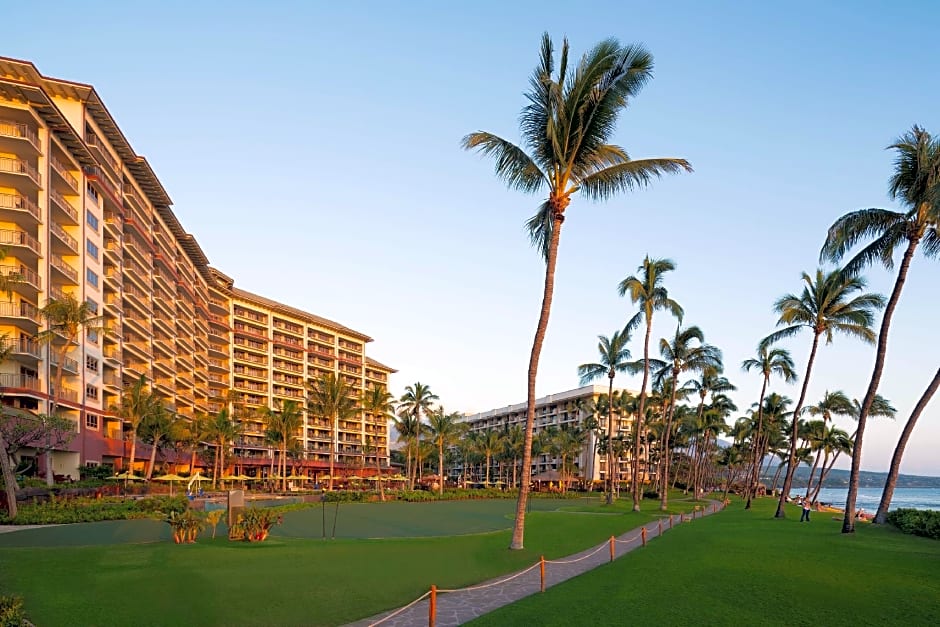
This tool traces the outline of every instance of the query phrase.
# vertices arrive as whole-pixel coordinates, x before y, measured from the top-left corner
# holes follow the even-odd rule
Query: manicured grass
[[[785,521],[772,519],[776,502],[763,498],[747,513],[737,499],[722,513],[679,527],[622,559],[473,621],[472,625],[532,625],[697,624],[708,625],[940,625],[940,545],[938,541],[903,535],[892,528],[860,524],[855,535],[840,535],[841,517],[833,521],[834,514],[813,513],[812,523],[799,523],[799,509],[794,507]]]
[[[586,506],[576,501],[534,501],[528,520],[525,551],[508,551],[513,501],[470,501],[435,503],[354,504],[341,506],[337,530],[357,528],[366,536],[386,538],[319,540],[322,513],[317,509],[286,513],[281,537],[274,535],[264,544],[247,544],[201,538],[197,544],[176,546],[168,541],[142,544],[101,544],[123,527],[107,525],[149,525],[153,521],[124,521],[62,527],[0,535],[5,548],[0,549],[0,590],[24,596],[27,612],[36,624],[231,625],[336,625],[405,604],[425,592],[431,583],[446,587],[464,586],[532,565],[542,554],[551,559],[574,553],[654,519],[659,513],[654,502],[646,502],[644,513],[628,513],[624,502],[605,515],[585,515],[572,510]],[[691,510],[692,502],[675,502],[673,512]],[[478,527],[501,528],[497,531],[462,536]],[[149,527],[146,533],[115,536],[117,542],[157,531]],[[402,538],[409,531],[441,537]],[[42,533],[57,544],[36,546]],[[71,546],[85,539],[90,546]],[[75,536],[70,543],[64,536],[67,531]]]

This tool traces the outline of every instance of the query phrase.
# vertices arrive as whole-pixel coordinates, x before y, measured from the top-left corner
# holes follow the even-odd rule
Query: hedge
[[[940,511],[903,508],[889,512],[887,521],[905,533],[921,536],[933,539],[940,539]]]

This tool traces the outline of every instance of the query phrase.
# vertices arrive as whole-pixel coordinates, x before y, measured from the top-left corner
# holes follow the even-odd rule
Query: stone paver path
[[[437,597],[436,627],[446,627],[460,625],[489,612],[541,591],[540,565],[536,563],[532,568],[490,580],[477,585],[452,591],[438,590]],[[610,561],[609,541],[579,553],[555,560],[545,560],[545,588],[553,586],[584,573]],[[347,627],[367,627],[371,626],[394,627],[413,627],[429,624],[429,600],[426,596],[420,600],[409,605],[349,624]],[[615,538],[615,559],[642,545],[642,527],[638,527]],[[647,524],[647,541],[659,536],[660,525],[658,520]],[[718,501],[709,501],[705,508],[704,515],[709,515],[722,509]],[[662,519],[662,534],[669,533],[669,517]],[[681,524],[679,515],[672,515],[673,526]],[[684,521],[691,521],[690,515],[684,515]],[[698,518],[704,514],[699,511]]]

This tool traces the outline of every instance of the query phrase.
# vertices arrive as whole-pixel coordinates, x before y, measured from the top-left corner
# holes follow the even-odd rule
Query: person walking
[[[800,521],[801,522],[805,521],[809,523],[810,519],[811,504],[809,499],[804,498],[802,501],[802,513]]]

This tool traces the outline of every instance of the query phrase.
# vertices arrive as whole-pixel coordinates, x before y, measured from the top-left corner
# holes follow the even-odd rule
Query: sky
[[[845,212],[871,206],[899,209],[886,193],[893,155],[884,148],[915,123],[940,134],[940,42],[935,33],[940,7],[926,2],[699,3],[553,2],[96,2],[89,0],[51,20],[44,3],[17,4],[17,28],[6,30],[0,54],[32,61],[44,75],[93,84],[138,154],[146,156],[171,196],[178,219],[197,239],[213,266],[234,277],[237,286],[344,323],[375,338],[366,352],[399,371],[390,381],[393,394],[416,381],[429,384],[449,411],[474,412],[525,401],[527,362],[540,304],[544,266],[522,228],[541,198],[507,190],[494,176],[491,163],[459,148],[462,136],[483,129],[518,142],[518,116],[543,32],[569,39],[575,58],[606,36],[645,45],[655,57],[654,78],[624,112],[612,140],[635,157],[685,157],[696,169],[602,204],[575,197],[562,233],[553,307],[536,386],[539,396],[578,387],[577,365],[597,359],[597,337],[617,331],[636,310],[615,289],[647,256],[672,258],[678,266],[665,285],[709,342],[721,348],[740,416],[759,397],[760,375],[741,373],[740,365],[777,323],[771,305],[781,294],[800,291],[800,272],[814,271],[827,227]],[[886,471],[901,427],[938,366],[930,334],[939,300],[938,261],[917,257],[894,319],[881,391],[898,409],[897,421],[872,420],[865,435],[862,468]],[[873,348],[841,336],[820,350],[807,397],[814,404],[828,389],[862,399],[872,370]],[[904,473],[940,475],[940,400],[935,400],[920,419],[902,465]],[[786,343],[802,373],[812,339],[804,334]],[[888,293],[894,276],[878,267],[866,273],[872,290]],[[652,337],[672,334],[674,322],[660,315]],[[800,387],[776,383],[773,390],[796,399]],[[620,376],[616,384],[638,389],[640,380]],[[851,419],[837,419],[839,427],[854,431]]]

